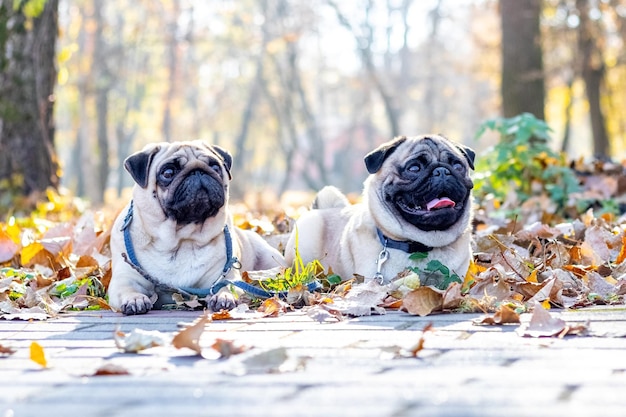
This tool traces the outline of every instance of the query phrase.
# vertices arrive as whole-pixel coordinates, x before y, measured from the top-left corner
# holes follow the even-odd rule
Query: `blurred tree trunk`
[[[172,10],[167,12],[166,19],[168,19],[166,38],[167,36],[167,60],[168,82],[166,95],[164,101],[164,106],[162,126],[162,130],[163,140],[168,141],[172,141],[172,103],[176,95],[177,90],[179,45],[178,36],[178,21],[180,14],[180,4],[179,0],[172,0]]]
[[[424,114],[424,124],[426,132],[433,132],[438,124],[437,121],[437,109],[438,95],[440,95],[439,66],[435,64],[435,57],[441,46],[439,39],[439,29],[442,16],[441,12],[442,0],[438,0],[436,4],[429,14],[431,25],[426,48],[426,62],[430,63],[427,70],[427,81],[425,87],[425,92],[424,96],[426,104]]]
[[[602,52],[602,46],[603,40],[599,39],[600,36],[589,16],[590,5],[588,0],[576,0],[576,6],[579,12],[580,21],[580,25],[578,33],[578,51],[580,59],[581,74],[585,84],[587,100],[589,105],[593,141],[594,155],[598,157],[605,158],[610,156],[610,146],[606,126],[605,118],[601,104],[601,91],[603,87],[605,74],[605,67]]]
[[[366,35],[359,35],[347,17],[341,11],[337,3],[332,0],[327,0],[327,2],[334,10],[340,24],[354,36],[362,63],[368,76],[382,100],[390,130],[389,134],[393,137],[398,136],[400,132],[398,116],[398,112],[394,104],[393,98],[384,84],[376,68],[372,51],[373,39],[373,28],[370,21],[373,4],[372,0],[367,1],[365,9],[366,15],[365,21],[362,27],[366,30]]]
[[[542,6],[542,0],[500,0],[500,11],[502,38],[501,46],[502,50],[502,77],[501,84],[502,108],[504,117],[512,117],[524,112],[530,113],[539,119],[545,120],[544,107],[545,91],[540,26],[540,17]]]
[[[55,51],[58,28],[58,0],[47,0],[43,9],[37,16],[25,16],[24,3],[11,0],[0,0],[0,189],[8,189],[26,195],[59,185],[59,168],[54,147],[54,131],[53,111],[54,99],[53,90],[56,82]]]
[[[109,93],[111,82],[111,75],[108,69],[108,58],[103,33],[104,23],[102,12],[105,2],[98,0],[94,0],[93,5],[93,14],[95,22],[93,61],[93,66],[96,70],[95,101],[96,109],[97,167],[97,188],[92,195],[92,200],[95,204],[104,202],[104,194],[107,187],[109,172],[109,133],[108,129],[109,109]]]

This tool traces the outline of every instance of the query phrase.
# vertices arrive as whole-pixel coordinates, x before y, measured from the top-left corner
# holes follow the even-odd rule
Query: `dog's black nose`
[[[446,176],[451,175],[451,173],[449,169],[445,167],[438,167],[433,170],[433,176]]]

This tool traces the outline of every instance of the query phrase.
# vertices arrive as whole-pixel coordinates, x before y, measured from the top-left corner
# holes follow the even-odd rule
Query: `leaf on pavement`
[[[202,349],[199,343],[200,338],[205,329],[205,325],[211,321],[211,317],[207,314],[204,315],[195,320],[190,326],[182,330],[174,336],[172,343],[177,349],[188,348],[194,351],[200,356],[202,353]]]
[[[231,363],[226,372],[232,374],[239,375],[252,374],[293,372],[302,369],[305,365],[307,357],[290,357],[285,347],[280,347],[256,353],[246,357],[239,361]]]
[[[267,317],[278,317],[280,314],[285,312],[288,305],[277,298],[275,297],[266,299],[258,308],[257,311],[263,313]]]
[[[119,365],[114,364],[108,363],[101,366],[95,370],[93,374],[84,376],[105,376],[126,375],[130,375],[130,372],[125,368]]]
[[[45,368],[47,367],[47,361],[45,355],[44,349],[41,345],[34,341],[30,344],[30,358],[31,360]]]
[[[435,311],[441,310],[443,303],[443,295],[439,292],[431,287],[420,287],[408,293],[403,299],[403,306],[409,314],[424,316],[428,315]]]
[[[386,314],[385,309],[380,307],[388,293],[388,286],[378,284],[375,280],[371,280],[361,284],[353,285],[351,289],[345,297],[341,299],[334,300],[332,309],[342,314],[356,317],[367,316],[374,314]]]
[[[343,320],[342,314],[338,311],[324,305],[316,305],[307,310],[307,315],[313,320],[319,323],[334,322],[338,322]]]
[[[211,346],[213,349],[220,353],[220,357],[226,359],[232,356],[232,355],[236,355],[246,351],[249,349],[247,346],[239,346],[235,345],[233,341],[217,338]]]
[[[493,316],[489,317],[489,316],[482,319],[474,322],[474,324],[481,325],[492,325],[515,324],[520,324],[520,319],[519,314],[505,304],[501,304],[499,308]]]
[[[150,331],[139,329],[134,329],[129,333],[127,334],[117,330],[114,334],[115,343],[118,349],[122,350],[126,353],[136,353],[142,350],[154,347],[163,346],[169,343],[169,337],[164,333],[157,331]]]
[[[13,349],[9,347],[6,347],[0,344],[0,356],[9,356],[15,353],[16,351]]]
[[[422,329],[422,333],[418,342],[414,347],[409,350],[410,356],[413,357],[417,357],[419,353],[423,348],[424,347],[425,337],[426,333],[433,330],[433,323],[429,323]]]
[[[520,336],[539,337],[557,337],[561,338],[567,335],[575,335],[587,333],[588,327],[586,324],[569,324],[560,318],[552,317],[550,313],[542,307],[540,303],[536,303],[530,321],[526,327],[522,325],[517,331]]]

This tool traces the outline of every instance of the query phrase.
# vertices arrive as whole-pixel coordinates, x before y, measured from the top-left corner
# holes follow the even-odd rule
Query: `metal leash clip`
[[[381,252],[380,252],[378,256],[378,260],[376,261],[377,267],[377,271],[373,277],[381,286],[384,282],[384,278],[382,273],[381,272],[383,264],[387,261],[389,257],[389,253],[385,246]]]

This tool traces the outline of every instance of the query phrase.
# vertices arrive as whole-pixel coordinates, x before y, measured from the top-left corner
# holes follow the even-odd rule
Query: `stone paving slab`
[[[0,321],[0,345],[17,350],[12,356],[0,356],[0,417],[53,416],[251,416],[574,416],[626,416],[626,316],[626,308],[604,307],[551,313],[571,323],[588,323],[592,335],[557,338],[528,338],[517,335],[517,326],[475,326],[480,314],[442,314],[422,318],[392,311],[385,315],[354,318],[335,323],[316,323],[299,310],[275,318],[217,321],[208,324],[199,344],[208,351],[217,337],[250,347],[248,351],[225,360],[207,359],[170,346],[152,348],[135,355],[118,351],[113,340],[114,331],[157,330],[172,335],[199,316],[201,312],[157,311],[141,316],[126,317],[112,312],[69,313],[44,322]],[[45,369],[29,359],[29,346],[33,340],[43,346],[50,366]],[[93,376],[94,371],[106,363],[125,368],[131,375]],[[424,347],[415,358],[401,356],[423,337]],[[434,331],[421,332],[431,322]]]

